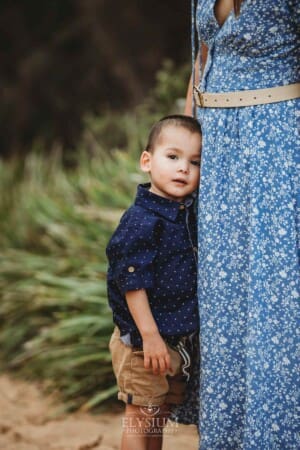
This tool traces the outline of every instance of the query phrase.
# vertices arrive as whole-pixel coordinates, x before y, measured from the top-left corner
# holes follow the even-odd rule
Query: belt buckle
[[[198,92],[198,94],[200,106],[201,107],[203,108],[204,106],[204,101],[203,94],[200,92]]]
[[[204,107],[204,103],[203,94],[195,85],[194,87],[194,91],[197,96],[199,104],[200,107]]]

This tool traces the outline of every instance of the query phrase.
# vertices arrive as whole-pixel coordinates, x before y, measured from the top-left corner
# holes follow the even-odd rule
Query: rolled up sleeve
[[[157,254],[157,246],[158,230],[154,223],[144,223],[140,223],[128,224],[124,227],[120,227],[112,238],[107,249],[107,255],[110,263],[109,276],[116,284],[121,293],[123,294],[131,290],[148,289],[153,287],[154,279],[153,273],[155,258]]]

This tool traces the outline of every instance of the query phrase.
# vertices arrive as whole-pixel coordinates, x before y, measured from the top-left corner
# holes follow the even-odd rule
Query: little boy
[[[197,259],[196,226],[193,194],[198,187],[201,143],[201,128],[196,120],[187,116],[175,115],[165,117],[153,126],[149,136],[148,144],[140,159],[141,171],[149,173],[151,183],[139,185],[135,202],[124,214],[107,247],[107,255],[109,262],[108,281],[108,296],[116,327],[110,342],[113,366],[119,389],[118,398],[126,403],[125,418],[121,450],[160,450],[162,445],[162,429],[168,413],[168,405],[182,403],[187,377],[188,356],[183,345],[199,329],[196,287]],[[152,410],[153,421],[148,421]]]

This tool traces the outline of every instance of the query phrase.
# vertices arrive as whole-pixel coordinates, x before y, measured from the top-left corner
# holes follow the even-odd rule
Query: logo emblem
[[[151,405],[145,406],[140,407],[140,411],[143,412],[141,413],[147,416],[152,416],[152,417],[157,415],[160,411],[160,407],[158,406],[154,406],[150,404]]]

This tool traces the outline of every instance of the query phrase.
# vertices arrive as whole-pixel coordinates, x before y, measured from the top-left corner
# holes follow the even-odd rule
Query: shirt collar
[[[157,195],[149,191],[150,185],[152,184],[148,183],[138,185],[136,198],[135,201],[135,205],[141,206],[146,209],[151,210],[172,221],[175,221],[179,212],[183,209],[183,206],[187,207],[191,206],[194,200],[193,195],[187,197],[184,201],[180,202],[173,201]]]

